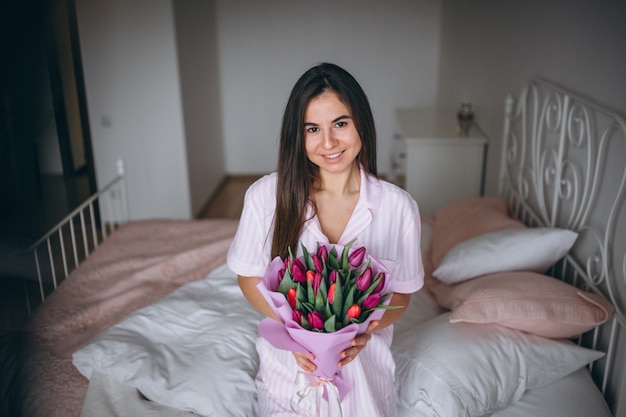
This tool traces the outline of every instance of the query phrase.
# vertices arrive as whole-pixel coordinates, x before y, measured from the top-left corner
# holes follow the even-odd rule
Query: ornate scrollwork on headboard
[[[579,238],[558,275],[577,285],[604,295],[616,306],[616,318],[624,326],[626,299],[626,205],[624,201],[626,190],[626,123],[622,116],[564,89],[542,80],[534,79],[524,89],[517,102],[511,97],[507,97],[500,188],[501,194],[508,197],[517,215],[531,226],[568,228],[579,233]]]

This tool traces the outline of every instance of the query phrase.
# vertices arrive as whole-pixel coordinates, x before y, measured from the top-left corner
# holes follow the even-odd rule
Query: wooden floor
[[[215,195],[210,201],[200,215],[199,218],[226,218],[239,219],[243,206],[245,192],[250,185],[260,177],[260,175],[247,175],[245,176],[233,176],[227,177],[218,190]]]

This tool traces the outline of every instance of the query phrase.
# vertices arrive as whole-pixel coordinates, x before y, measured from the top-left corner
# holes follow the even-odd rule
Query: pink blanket
[[[95,336],[117,323],[130,313],[158,300],[184,284],[205,277],[211,270],[225,262],[227,250],[237,227],[237,220],[212,219],[187,221],[159,220],[132,222],[123,226],[111,235],[86,261],[77,267],[49,298],[36,310],[26,328],[29,342],[28,351],[20,373],[21,399],[25,415],[36,417],[78,417],[89,382],[72,366],[72,353],[87,343]]]

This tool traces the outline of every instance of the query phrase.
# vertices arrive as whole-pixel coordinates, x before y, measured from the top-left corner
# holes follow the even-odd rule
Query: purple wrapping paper
[[[380,319],[384,313],[383,309],[378,309],[372,312],[365,322],[358,324],[352,324],[332,333],[317,332],[304,329],[292,319],[293,310],[284,295],[276,291],[278,287],[278,273],[284,266],[283,260],[279,257],[275,257],[271,262],[262,280],[256,286],[282,322],[267,318],[261,321],[258,330],[260,335],[276,348],[296,352],[310,352],[315,356],[314,363],[318,368],[312,373],[320,378],[333,382],[338,389],[341,400],[350,389],[342,379],[338,364],[341,359],[341,352],[350,347],[353,339],[359,334],[363,334],[371,321]],[[385,266],[374,258],[371,258],[371,266],[374,272],[390,273]],[[334,246],[340,254],[344,248],[340,245],[327,245],[329,251]],[[386,292],[389,281],[387,278],[383,292]],[[385,303],[389,302],[390,296]]]

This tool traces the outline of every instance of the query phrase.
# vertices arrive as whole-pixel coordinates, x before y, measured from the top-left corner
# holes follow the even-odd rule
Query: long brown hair
[[[276,207],[271,253],[272,258],[276,256],[286,257],[290,246],[295,253],[305,220],[306,208],[320,169],[308,160],[306,155],[304,133],[304,116],[309,102],[314,98],[329,90],[334,91],[349,109],[362,143],[362,148],[356,159],[365,171],[377,176],[376,150],[376,133],[373,117],[366,94],[354,77],[341,67],[328,63],[323,63],[306,71],[298,80],[292,90],[284,113],[281,132],[278,157]]]

